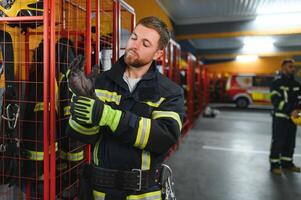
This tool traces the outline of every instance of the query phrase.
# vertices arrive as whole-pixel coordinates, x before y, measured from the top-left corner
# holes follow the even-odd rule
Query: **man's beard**
[[[136,57],[131,56],[133,55],[128,54],[128,52],[129,50],[125,52],[124,60],[126,64],[130,66],[135,68],[139,68],[144,66],[149,63],[150,62],[148,62],[144,60],[139,59],[139,57],[136,53]]]

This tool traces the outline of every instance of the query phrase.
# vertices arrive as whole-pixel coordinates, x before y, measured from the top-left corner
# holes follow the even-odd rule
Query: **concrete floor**
[[[284,200],[296,200],[301,199],[301,174],[297,173],[287,173],[280,176],[272,175],[269,171],[268,157],[271,137],[271,117],[268,110],[253,109],[245,110],[239,110],[232,108],[222,108],[220,114],[215,118],[199,118],[177,151],[169,158],[167,162],[173,169],[174,173],[175,189],[177,200]],[[297,135],[297,144],[295,153],[295,163],[301,166],[301,129],[299,128]]]

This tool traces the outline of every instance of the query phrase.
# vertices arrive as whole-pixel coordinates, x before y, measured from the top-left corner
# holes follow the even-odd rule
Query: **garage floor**
[[[177,151],[166,161],[174,169],[175,189],[177,200],[279,200],[294,200],[301,199],[301,174],[297,173],[287,173],[280,176],[272,175],[269,171],[269,166],[268,159],[271,136],[271,117],[268,110],[252,109],[242,111],[231,108],[222,108],[219,115],[215,118],[199,118]],[[301,129],[299,128],[297,136],[297,142],[295,158],[295,163],[301,166]]]

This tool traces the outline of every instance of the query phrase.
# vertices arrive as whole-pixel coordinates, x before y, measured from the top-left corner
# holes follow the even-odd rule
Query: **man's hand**
[[[79,55],[74,59],[70,65],[66,75],[67,76],[68,86],[70,91],[74,94],[78,96],[82,96],[94,98],[96,97],[94,90],[94,84],[96,76],[98,73],[99,66],[94,66],[92,72],[89,76],[86,76],[84,72],[85,64],[85,60],[83,56]]]
[[[70,111],[72,116],[74,120],[83,125],[92,125],[94,126],[99,125],[102,116],[104,105],[104,103],[97,98],[96,99],[92,99],[87,97],[79,96],[73,96],[71,102],[71,109]]]
[[[300,117],[301,113],[301,111],[296,109],[291,112],[291,116],[294,118],[296,118]]]

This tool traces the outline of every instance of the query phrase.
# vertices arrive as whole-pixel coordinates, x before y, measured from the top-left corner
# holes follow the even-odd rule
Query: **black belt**
[[[101,188],[112,188],[122,190],[139,191],[147,189],[152,186],[159,185],[160,177],[160,169],[150,170],[132,169],[131,171],[127,171],[107,169],[94,166],[93,165],[91,173],[91,181],[92,187],[97,190],[101,190]]]

